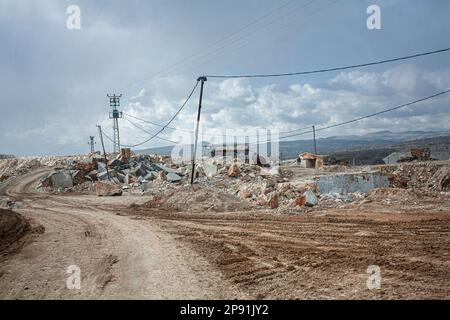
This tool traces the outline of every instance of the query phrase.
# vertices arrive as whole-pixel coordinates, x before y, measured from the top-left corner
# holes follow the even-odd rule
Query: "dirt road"
[[[30,235],[26,245],[18,253],[0,261],[0,298],[65,298],[69,299],[100,298],[148,298],[152,299],[183,298],[353,299],[450,299],[450,194],[437,197],[412,193],[407,190],[382,190],[373,200],[361,205],[350,205],[337,209],[320,209],[298,215],[285,215],[257,212],[219,213],[206,213],[194,214],[140,206],[148,198],[128,195],[116,198],[100,198],[88,195],[54,195],[38,193],[34,186],[39,177],[47,171],[42,170],[23,177],[3,187],[0,194],[22,203],[22,208],[14,210],[31,220],[31,226],[40,224],[46,229],[43,234]],[[77,265],[81,270],[82,281],[80,290],[66,289],[67,267]],[[371,274],[366,273],[371,265],[379,268],[380,287],[369,289],[367,284]]]
[[[366,202],[360,205],[349,204],[339,208],[318,209],[298,215],[281,215],[255,212],[199,214],[175,213],[143,207],[137,208],[134,213],[157,224],[204,257],[230,281],[255,298],[282,299],[450,299],[450,195],[429,196],[421,192],[402,189],[379,189],[367,198]],[[374,286],[373,272],[379,270],[380,288]]]
[[[202,248],[198,251],[227,278],[254,298],[273,299],[450,299],[450,209],[445,213],[430,213],[420,212],[397,215],[367,210],[358,211],[337,210],[317,215],[293,216],[281,216],[237,214],[191,215],[169,215],[165,213],[151,213],[149,218],[192,248]],[[369,290],[367,285],[370,275],[368,271],[369,266],[378,266],[380,273],[380,289]]]
[[[45,233],[30,235],[21,251],[0,261],[0,299],[54,298],[73,299],[95,298],[100,299],[116,298],[151,299],[177,299],[228,298],[227,293],[232,292],[220,279],[220,274],[209,269],[208,264],[194,253],[178,245],[174,239],[154,224],[123,216],[113,208],[123,205],[124,198],[101,198],[83,195],[48,195],[38,193],[35,189],[36,182],[48,170],[40,170],[13,181],[2,187],[1,194],[22,203],[22,208],[14,210],[31,220],[32,225],[40,224],[45,228]],[[66,282],[71,274],[67,274],[67,268],[72,265],[79,266],[81,273],[81,288],[72,290],[67,289]],[[139,202],[139,198],[133,198],[132,202]]]

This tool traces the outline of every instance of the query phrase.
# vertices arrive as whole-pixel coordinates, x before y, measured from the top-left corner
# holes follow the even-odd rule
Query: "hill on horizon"
[[[317,146],[317,152],[320,154],[352,153],[353,151],[361,152],[362,150],[386,149],[397,151],[404,151],[402,146],[408,146],[404,142],[415,142],[416,145],[421,146],[425,145],[419,141],[424,140],[430,143],[430,139],[441,137],[450,137],[450,130],[446,131],[410,131],[402,132],[382,131],[361,135],[334,136],[325,138],[320,138],[316,140]],[[280,155],[282,160],[291,159],[296,158],[300,152],[314,152],[314,144],[312,139],[304,140],[280,141]],[[163,146],[165,147],[152,148],[141,150],[135,150],[139,154],[149,154],[170,155],[174,146]]]

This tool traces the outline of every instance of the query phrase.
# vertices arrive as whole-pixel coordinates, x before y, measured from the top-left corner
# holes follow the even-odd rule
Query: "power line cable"
[[[197,81],[195,85],[185,101],[184,102],[179,109],[172,117],[167,123],[167,124],[162,127],[158,132],[154,134],[149,138],[137,144],[130,146],[127,147],[132,148],[139,146],[140,146],[150,141],[159,136],[159,134],[163,132],[175,119],[184,108],[192,96],[196,89],[199,83],[199,81]]]
[[[360,117],[336,124],[318,128],[315,129],[316,132],[325,130],[336,127],[345,125],[359,121],[393,111],[409,106],[422,102],[444,95],[450,92],[450,89],[422,98],[400,105],[393,107],[374,113]],[[308,131],[302,132],[297,134],[289,135],[279,138],[279,140],[303,135],[313,133],[313,129]],[[269,140],[262,142],[258,143],[266,143],[271,142],[274,140]],[[113,140],[105,134],[105,135],[110,141],[114,141]],[[295,131],[297,130],[292,130]],[[129,146],[132,147],[134,146]]]
[[[317,70],[292,73],[276,74],[256,75],[234,76],[218,76],[210,75],[206,77],[219,78],[245,78],[268,77],[276,77],[296,75],[301,75],[317,73],[327,72],[357,68],[388,63],[415,58],[440,53],[446,52],[450,51],[450,47],[438,50],[432,51],[392,59],[384,60],[362,64],[334,68],[328,69],[323,69]],[[181,108],[175,115],[169,122],[169,123],[162,127],[162,129],[156,133],[156,135],[151,138],[147,141],[137,145],[143,144],[151,140],[160,133],[164,130],[170,126],[167,126],[171,123],[181,110]],[[288,138],[290,137],[308,133],[309,132],[304,133],[282,137],[282,139]],[[198,84],[198,81],[193,90],[187,100],[186,103],[190,98]],[[293,132],[298,131],[303,129],[301,129],[290,131]],[[324,130],[319,128],[316,131]],[[281,134],[290,133],[290,132],[281,133]],[[169,128],[171,129],[176,130],[176,128]],[[182,108],[185,106],[183,104]],[[355,121],[362,120],[360,119]],[[392,110],[388,110],[387,112]]]
[[[142,122],[150,124],[156,126],[160,127],[164,127],[164,125],[160,124],[147,120],[134,116],[124,112],[123,114],[128,117],[130,117]],[[168,129],[169,129],[177,131],[181,131],[189,133],[193,133],[195,131],[191,130],[184,129],[168,126],[165,127]]]
[[[365,119],[373,117],[389,112],[409,106],[428,100],[432,99],[436,97],[444,95],[450,92],[450,89],[429,96],[412,101],[404,104],[386,109],[379,112],[374,113],[343,122],[327,126],[326,127],[316,128],[315,131],[321,131],[352,123]],[[313,133],[313,129],[309,131],[304,132],[297,134],[290,135],[283,137],[281,137],[280,140],[303,135]],[[261,143],[268,143],[274,140],[268,140]]]
[[[154,135],[154,133],[152,133],[149,131],[148,131],[140,126],[136,124],[132,121],[126,116],[124,116],[124,119],[128,122],[134,127],[140,130],[145,133],[149,134],[150,135]],[[177,142],[172,140],[157,136],[156,138],[159,139],[176,144],[177,144]]]
[[[246,47],[250,44],[247,40],[247,42],[243,43],[231,48],[227,49],[227,51],[224,51],[220,54],[215,56],[215,57],[205,60],[204,59],[202,64],[204,64],[211,61],[230,53],[241,49]],[[320,12],[325,8],[326,8],[341,0],[333,0],[321,7],[314,11],[309,13],[308,18],[312,17],[311,16]],[[273,39],[273,34],[272,34],[268,37],[267,33],[262,34],[266,39],[272,37]],[[261,38],[261,35],[259,35],[259,38]],[[279,39],[279,35],[277,35],[278,37]],[[309,5],[310,3],[306,4]],[[304,21],[305,19],[301,20]],[[264,28],[259,29],[261,30],[262,29]],[[260,31],[259,30],[255,30],[258,31]]]
[[[199,56],[198,55],[210,47],[212,48],[224,40],[233,38],[233,36],[238,34],[258,22],[272,15],[291,4],[295,0],[292,0],[259,18],[250,23],[238,30],[226,36],[219,40],[215,41],[201,50],[187,58],[183,59],[171,67],[160,71],[144,79],[129,85],[121,90],[123,91],[138,84],[157,77],[158,76],[165,76],[176,70],[182,70],[191,65],[197,65],[206,58],[212,55],[216,55],[213,59],[208,59],[207,62],[224,55],[220,54],[218,57],[216,54],[220,52],[225,48],[243,39],[247,38],[257,32],[264,29],[278,21],[292,14],[296,11],[309,5],[315,1],[313,0],[308,2],[295,8],[295,9],[280,16],[275,18],[267,24],[253,30],[239,38],[235,39],[221,47],[217,48],[211,52],[207,52]],[[242,45],[232,48],[228,53],[232,51],[238,50],[248,45],[248,42]],[[181,63],[194,57],[198,56],[197,58],[186,63]],[[334,3],[341,0],[335,0],[330,3]],[[316,13],[322,10],[317,10]]]
[[[113,142],[112,138],[103,131],[102,130],[102,135],[109,141],[113,143]],[[167,139],[160,137],[155,137],[160,140],[165,141],[172,143],[177,144],[177,142]],[[133,148],[133,146],[132,145],[122,144],[121,142],[121,147],[129,148]]]
[[[186,64],[186,62],[200,54],[204,54],[205,50],[209,49],[222,42],[229,39],[238,34],[268,17],[269,17],[286,7],[292,3],[297,1],[291,0],[280,6],[253,20],[247,24],[240,28],[228,34],[223,37],[212,42],[189,56],[182,59],[167,68],[155,73],[152,75],[136,82],[128,85],[122,89],[127,89],[135,86],[148,80],[167,73],[172,71],[181,65],[182,66]],[[192,61],[187,63],[192,64]]]
[[[130,117],[142,122],[150,124],[156,126],[160,127],[164,127],[164,125],[160,124],[140,118],[126,113],[123,113],[124,117]],[[190,130],[173,127],[167,127],[165,128],[170,129],[176,131],[180,131],[190,133],[196,133],[192,130]],[[286,134],[304,130],[309,128],[311,127],[303,127],[305,128],[301,128],[289,131],[279,132],[279,134]],[[243,138],[244,137],[256,137],[259,135],[230,135],[230,136]],[[221,138],[225,135],[221,135],[215,134],[217,135],[209,134],[202,134],[203,136],[208,137],[217,137]],[[129,118],[126,120],[130,122]],[[148,133],[150,132],[146,131],[144,131]]]
[[[194,60],[189,64],[193,65],[198,65],[201,61],[202,65],[208,62],[212,61],[218,58],[230,53],[241,49],[249,45],[249,41],[230,48],[227,48],[226,51],[216,50],[213,52],[206,53],[201,59]],[[254,30],[249,34],[245,35],[239,39],[236,39],[232,42],[225,46],[219,49],[223,49],[231,44],[238,42],[243,39],[248,37],[250,35],[265,28],[267,26],[263,26],[258,29]],[[327,9],[331,5],[341,0],[333,0],[312,13],[308,17],[321,11],[326,7]],[[300,7],[286,14],[283,18],[297,11]],[[177,70],[182,70],[190,66],[186,65]],[[202,58],[213,55],[213,57],[206,60]],[[302,7],[305,7],[312,3],[311,2]],[[263,36],[267,36],[267,34],[263,34]]]
[[[309,127],[304,127],[302,128],[289,131],[281,132],[278,134],[287,134],[299,131],[305,130],[311,128],[311,126],[307,126]]]
[[[358,68],[389,63],[421,57],[450,51],[450,48],[441,49],[417,54],[396,58],[384,60],[372,62],[360,64],[338,67],[308,71],[293,72],[289,73],[269,74],[241,75],[204,75],[208,78],[257,78],[280,77],[302,75],[331,72],[335,71],[339,71]]]
[[[308,6],[314,2],[314,0],[311,0],[305,4],[297,6],[296,8],[281,16],[277,17],[269,22],[269,23],[263,25],[235,39],[228,43],[224,44],[224,45],[217,48],[210,52],[206,52],[205,54],[201,55],[195,60],[194,60],[190,63],[196,63],[209,56],[219,52],[229,46],[239,42],[240,41],[247,38],[260,31],[265,29],[270,26],[282,19],[287,17],[291,15],[300,9],[304,8]]]

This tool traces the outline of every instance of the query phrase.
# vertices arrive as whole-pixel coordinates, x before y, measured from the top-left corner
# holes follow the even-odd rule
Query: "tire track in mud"
[[[133,213],[157,222],[178,240],[184,242],[203,256],[229,280],[253,298],[288,299],[336,299],[370,299],[429,298],[450,299],[450,287],[445,285],[450,277],[450,215],[444,214],[410,212],[406,214],[398,213],[393,207],[389,214],[381,215],[370,210],[337,210],[302,216],[270,216],[266,214],[231,213],[227,214],[176,214],[143,208]],[[366,272],[369,265],[379,265],[382,271],[383,283],[381,290],[368,290],[366,285],[368,276]],[[439,204],[450,209],[450,203]]]
[[[149,299],[227,298],[236,296],[227,283],[221,280],[220,274],[210,270],[209,265],[200,257],[180,246],[171,237],[148,221],[144,222],[119,215],[123,207],[112,200],[86,195],[72,194],[58,195],[39,193],[35,187],[40,177],[51,169],[42,169],[8,182],[0,187],[0,195],[6,196],[14,200],[23,202],[23,206],[16,210],[21,214],[45,227],[45,233],[36,237],[19,252],[0,263],[0,299],[53,299],[57,298],[72,299],[100,298]],[[81,290],[69,290],[66,286],[68,275],[66,271],[69,265],[75,265],[81,268],[82,281]]]

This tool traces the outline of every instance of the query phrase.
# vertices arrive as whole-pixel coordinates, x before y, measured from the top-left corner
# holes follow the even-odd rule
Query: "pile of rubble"
[[[14,156],[2,157],[0,160],[0,183],[12,178],[20,176],[38,168],[43,167],[67,166],[74,162],[79,161],[83,161],[88,158],[88,155],[78,155],[80,156],[58,157],[12,157]]]
[[[392,187],[398,188],[421,189],[442,192],[450,191],[450,167],[447,165],[440,164],[436,162],[424,162],[422,163],[407,163],[394,166],[383,167],[381,171],[388,175]]]
[[[105,157],[97,153],[95,153],[80,161],[72,161],[61,167],[56,166],[55,170],[47,175],[41,182],[39,187],[47,191],[56,191],[60,192],[77,191],[95,191],[98,196],[121,196],[124,190],[138,189],[144,192],[149,189],[149,182],[155,180],[175,183],[180,182],[182,178],[178,175],[174,169],[164,165],[164,158],[155,156],[136,156],[125,153],[116,156],[112,155]]]
[[[206,212],[236,212],[250,210],[252,206],[238,197],[230,194],[223,190],[218,189],[212,186],[202,186],[195,184],[197,185],[184,185],[169,189],[159,194],[149,197],[152,199],[143,205],[150,208],[164,208],[162,209],[178,212],[188,211],[197,213]]]
[[[314,206],[319,202],[315,193],[313,181],[296,183],[289,182],[292,175],[291,170],[280,168],[271,168],[243,163],[238,160],[222,163],[222,159],[211,159],[203,160],[196,168],[196,182],[193,187],[189,186],[188,181],[182,180],[182,187],[163,193],[154,190],[148,191],[155,197],[146,205],[150,207],[163,207],[170,210],[184,211],[188,207],[190,211],[218,211],[225,212],[246,210],[252,208],[265,209],[277,209],[283,207],[293,208],[298,207],[309,207]],[[191,170],[190,166],[181,165],[176,171],[183,176],[188,176]]]
[[[293,173],[289,168],[269,167],[247,164],[238,159],[209,158],[198,162],[195,172],[195,187],[190,186],[190,177],[192,169],[191,164],[174,164],[169,157],[142,155],[132,155],[126,152],[119,155],[110,155],[106,158],[99,154],[93,154],[79,161],[72,161],[64,167],[56,169],[41,181],[40,187],[48,191],[66,192],[70,191],[95,192],[99,196],[119,196],[125,193],[145,194],[151,198],[146,205],[150,207],[162,207],[169,210],[182,211],[187,208],[191,211],[241,211],[250,209],[291,210],[306,210],[319,204],[330,205],[358,201],[365,196],[357,192],[340,194],[323,193],[318,190],[320,179],[292,179]]]
[[[0,160],[0,177],[22,174],[36,167],[47,166],[55,169],[41,180],[39,187],[46,192],[78,192],[95,193],[99,196],[120,196],[125,193],[147,195],[149,199],[145,206],[178,211],[188,210],[193,212],[210,211],[220,212],[241,211],[253,209],[265,209],[277,212],[302,212],[316,206],[320,208],[337,207],[352,203],[361,203],[368,200],[368,194],[375,189],[399,188],[408,189],[424,189],[435,192],[444,192],[450,190],[450,174],[448,165],[440,165],[435,162],[402,164],[395,166],[380,167],[377,171],[373,167],[350,170],[346,168],[337,167],[331,171],[323,170],[320,176],[294,176],[292,167],[270,167],[248,164],[239,159],[207,158],[199,161],[195,169],[195,185],[190,186],[190,177],[192,168],[190,163],[174,164],[169,156],[143,155],[135,155],[125,148],[121,154],[104,156],[97,153],[75,157],[55,158],[26,159],[17,158]]]
[[[68,161],[63,166],[60,162],[55,166],[55,170],[42,179],[39,188],[48,192],[95,192],[99,196],[119,196],[126,192],[151,196],[148,206],[163,206],[172,210],[184,210],[188,204],[189,210],[224,211],[239,211],[251,208],[265,208],[276,209],[280,207],[308,207],[315,206],[318,202],[313,181],[294,183],[289,182],[293,172],[287,169],[271,168],[243,163],[238,160],[233,160],[223,163],[223,158],[200,161],[195,170],[196,183],[194,187],[190,186],[190,177],[192,168],[190,164],[172,164],[170,157],[142,155],[133,155],[125,153],[118,155],[108,155],[106,159],[102,155],[95,153],[81,159]]]

